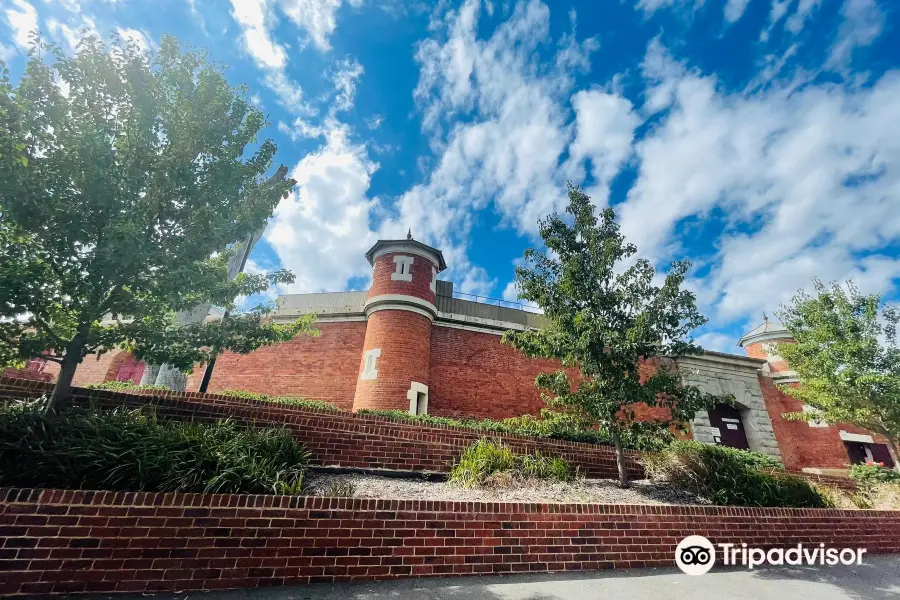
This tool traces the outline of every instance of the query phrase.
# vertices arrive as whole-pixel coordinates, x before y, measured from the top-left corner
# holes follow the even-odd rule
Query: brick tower
[[[396,409],[418,414],[427,413],[432,323],[437,315],[436,300],[436,276],[447,267],[442,254],[439,250],[414,240],[409,233],[406,240],[380,240],[365,254],[373,268],[373,280],[365,307],[367,326],[353,406],[354,410],[365,409]]]
[[[764,315],[762,323],[739,339],[738,345],[744,348],[747,355],[753,358],[763,359],[769,361],[764,371],[772,373],[777,378],[779,383],[790,383],[796,381],[796,373],[792,371],[784,359],[776,353],[775,346],[779,343],[790,343],[794,341],[789,331],[779,324],[771,321]]]

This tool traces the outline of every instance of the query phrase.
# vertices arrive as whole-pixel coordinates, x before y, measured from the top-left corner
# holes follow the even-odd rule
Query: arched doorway
[[[709,410],[709,419],[710,425],[713,429],[714,442],[718,445],[722,445],[744,450],[750,449],[748,440],[739,409],[727,404],[719,403]]]

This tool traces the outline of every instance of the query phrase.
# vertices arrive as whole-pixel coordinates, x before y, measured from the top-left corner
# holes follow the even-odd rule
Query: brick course
[[[491,574],[672,566],[675,546],[685,535],[702,534],[715,543],[743,543],[764,548],[825,544],[830,547],[865,547],[870,554],[900,553],[900,511],[867,511],[698,507],[689,506],[492,503],[271,496],[172,494],[0,489],[0,595],[163,592],[257,587],[289,584],[442,575]]]

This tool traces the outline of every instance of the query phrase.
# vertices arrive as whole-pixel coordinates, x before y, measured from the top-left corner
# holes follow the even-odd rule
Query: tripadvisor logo
[[[679,543],[676,549],[675,560],[678,567],[685,573],[689,575],[701,575],[707,573],[713,566],[715,562],[715,548],[711,542],[705,537],[697,535],[693,535],[685,538]]]
[[[749,570],[762,565],[810,565],[833,566],[838,564],[849,565],[861,565],[866,549],[838,548],[827,548],[823,542],[809,548],[800,543],[789,548],[774,548],[766,550],[761,548],[750,547],[745,543],[720,543],[715,545],[703,536],[693,535],[685,538],[678,544],[675,554],[676,565],[687,575],[701,575],[707,573],[716,562],[717,547],[723,566],[746,566]]]

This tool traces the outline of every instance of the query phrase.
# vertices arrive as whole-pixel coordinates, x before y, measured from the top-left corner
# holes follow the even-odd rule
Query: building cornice
[[[675,362],[685,365],[711,363],[726,364],[734,367],[757,371],[763,368],[766,363],[765,359],[760,359],[705,350],[703,354],[678,357]]]
[[[436,265],[438,272],[445,270],[447,266],[441,251],[416,240],[409,239],[407,240],[380,240],[365,254],[371,266],[381,256],[389,253],[410,254],[424,257]]]
[[[738,346],[745,347],[748,345],[767,341],[780,340],[792,340],[792,337],[789,331],[784,329],[780,330],[772,331],[756,334],[749,334],[741,338],[738,343]]]

